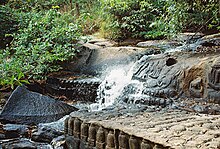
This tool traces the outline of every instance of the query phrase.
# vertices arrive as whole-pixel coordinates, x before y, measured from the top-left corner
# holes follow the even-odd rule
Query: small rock
[[[37,144],[37,149],[54,149],[50,144],[42,144],[41,142],[40,144]],[[55,148],[56,149],[56,148]]]
[[[54,148],[50,145],[45,143],[38,143],[28,140],[30,139],[23,138],[19,138],[21,139],[17,139],[3,142],[1,145],[2,145],[2,148],[7,149],[52,149]]]
[[[0,98],[0,104],[2,104],[2,105],[6,103],[6,99],[2,98],[1,100]]]
[[[63,135],[61,136],[60,136],[56,138],[54,138],[51,142],[51,143],[55,149],[63,149],[64,148],[65,140],[65,136]]]
[[[34,143],[27,139],[22,138],[17,140],[8,141],[4,143],[2,143],[2,148],[7,149],[19,149],[23,148],[32,149],[37,149],[36,145]]]
[[[5,124],[7,125],[4,125],[3,129],[5,132],[5,133],[6,138],[15,138],[21,136],[28,137],[28,130],[29,130],[27,125],[10,124]]]
[[[94,44],[98,42],[107,42],[107,39],[99,38],[94,38],[90,40],[89,39],[88,43]]]
[[[167,48],[176,47],[182,45],[178,42],[174,41],[160,40],[150,40],[148,41],[140,42],[136,45],[139,47],[154,47],[163,48]]]
[[[198,105],[196,105],[192,107],[196,112],[201,112],[199,113],[205,112],[205,110],[204,106]]]
[[[6,139],[6,138],[5,134],[0,134],[0,140],[5,139]],[[1,148],[0,147],[0,149],[1,149]]]
[[[54,138],[58,137],[59,136],[63,135],[63,132],[61,132],[55,129],[46,127],[43,126],[43,127],[38,128],[37,132],[35,132],[32,134],[32,138],[30,138],[34,141],[39,142],[45,142],[50,143],[53,139]]]
[[[101,42],[97,42],[93,44],[103,47],[110,47],[114,46],[114,44],[108,41],[105,41]]]

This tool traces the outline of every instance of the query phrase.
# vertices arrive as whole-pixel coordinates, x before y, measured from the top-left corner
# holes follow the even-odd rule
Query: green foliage
[[[122,38],[122,33],[121,33],[119,24],[116,20],[115,21],[111,15],[107,15],[106,18],[108,19],[102,20],[102,21],[100,25],[100,28],[99,33],[102,37],[112,39],[117,39]]]
[[[74,14],[77,22],[82,28],[83,34],[85,35],[92,34],[98,31],[100,27],[100,25],[104,17],[104,13],[100,2],[99,0],[88,0],[90,1],[82,0],[77,0],[73,2],[76,3],[77,3],[79,8],[74,8],[74,10],[79,9],[77,13],[75,10]]]
[[[0,80],[0,86],[9,86],[13,89],[15,85],[21,85],[23,83],[27,83],[29,82],[24,79],[24,74],[22,73],[18,63],[18,61],[13,63],[12,65],[11,60],[12,59],[7,59],[5,58],[9,56],[9,52],[5,51],[0,51],[0,71],[1,75]]]
[[[67,60],[75,55],[75,50],[73,46],[76,42],[79,36],[79,27],[75,24],[71,23],[71,16],[67,14],[62,15],[55,10],[50,10],[45,12],[32,12],[32,16],[27,27],[23,29],[19,30],[19,33],[14,35],[14,40],[12,44],[11,50],[14,54],[13,56],[18,60],[22,62],[23,67],[23,71],[30,77],[38,77],[52,71],[58,69],[51,64],[53,64],[59,61],[63,61]]]
[[[107,10],[116,17],[116,21],[118,22],[120,28],[119,29],[121,34],[120,36],[125,38],[130,36],[138,38],[143,38],[148,31],[150,31],[150,25],[154,19],[158,14],[163,5],[162,1],[156,3],[155,1],[151,0],[147,0],[143,1],[139,0],[140,1],[124,0],[125,1],[119,0],[108,0],[106,5],[108,5]]]
[[[112,19],[113,21],[106,24],[110,31],[111,24],[118,24],[118,31],[120,35],[116,37],[124,37],[124,38],[132,36],[133,37],[149,39],[162,38],[173,36],[179,32],[186,30],[193,30],[198,31],[199,28],[201,32],[209,29],[217,29],[219,25],[220,20],[219,13],[219,3],[216,1],[205,1],[199,0],[195,1],[191,1],[159,0],[139,0],[135,1],[129,0],[108,0],[106,1],[102,1],[103,7],[108,12],[113,15]],[[115,23],[116,20],[119,23]]]
[[[47,10],[52,8],[52,6],[56,6],[56,5],[60,6],[63,5],[68,4],[68,2],[64,0],[8,0],[8,3],[7,4],[12,8],[18,9],[26,12],[33,10],[33,9],[38,10]]]
[[[3,48],[5,48],[7,44],[9,44],[12,39],[11,34],[17,30],[17,21],[16,16],[15,16],[10,8],[6,6],[0,5],[0,30],[1,28],[0,35],[0,49]]]
[[[163,7],[160,8],[160,12],[161,11],[158,16],[155,17],[152,22],[149,26],[149,29],[144,36],[147,39],[151,39],[163,37],[168,37],[173,36],[180,32],[184,27],[185,26],[187,21],[188,15],[186,12],[188,10],[188,6],[184,3],[178,3],[172,0],[169,0],[164,3],[163,2]]]
[[[43,78],[48,72],[56,71],[60,69],[59,63],[65,61],[74,57],[76,52],[77,52],[74,46],[76,42],[80,35],[80,29],[78,25],[72,23],[74,18],[70,14],[66,13],[61,15],[56,9],[51,9],[47,11],[33,11],[26,13],[22,12],[21,11],[19,15],[21,20],[19,24],[20,28],[17,32],[13,34],[13,40],[10,47],[3,51],[2,51],[1,55],[0,70],[4,70],[4,76],[1,78],[0,85],[11,85],[13,88],[13,85],[23,83],[23,78],[30,79],[36,79]]]

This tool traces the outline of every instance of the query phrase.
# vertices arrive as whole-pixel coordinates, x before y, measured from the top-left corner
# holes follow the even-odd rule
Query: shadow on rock
[[[1,113],[0,118],[1,122],[10,122],[24,124],[31,124],[46,123],[55,121],[59,119],[72,112],[77,110],[78,109],[65,103],[51,98],[38,93],[32,92],[28,90],[27,90],[25,86],[18,86],[9,98]]]

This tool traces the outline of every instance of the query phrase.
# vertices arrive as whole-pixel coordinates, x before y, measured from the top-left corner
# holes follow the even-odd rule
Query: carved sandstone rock
[[[178,106],[186,108],[186,107],[198,112],[207,113],[213,113],[207,109],[213,109],[215,113],[219,113],[218,107],[220,107],[220,92],[220,63],[219,54],[206,54],[174,53],[170,54],[147,55],[143,56],[139,61],[137,61],[134,67],[134,71],[131,83],[127,85],[124,89],[122,94],[119,98],[119,100],[123,100],[124,102],[138,104],[136,103],[140,103],[150,105],[156,105],[164,107],[168,105],[174,104]],[[196,101],[200,103],[194,102]]]

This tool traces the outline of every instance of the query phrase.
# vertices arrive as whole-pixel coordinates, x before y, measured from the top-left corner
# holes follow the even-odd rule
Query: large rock
[[[4,139],[6,139],[17,138],[21,136],[26,137],[30,136],[29,135],[29,132],[30,130],[28,126],[26,125],[11,124],[8,124],[4,125],[3,129],[5,137]]]
[[[80,73],[96,75],[97,74],[101,74],[107,70],[107,69],[111,69],[113,67],[122,67],[137,60],[137,56],[146,52],[146,48],[134,47],[103,47],[93,44],[89,43],[85,43],[79,48],[80,52],[75,60],[69,63],[62,65],[66,68],[74,72],[78,72]]]
[[[140,42],[136,45],[139,47],[143,47],[148,48],[146,47],[160,48],[164,49],[173,48],[181,45],[180,42],[175,41],[161,40],[150,40],[148,41]]]
[[[136,104],[140,103],[148,105],[158,105],[163,106],[174,105],[183,108],[188,108],[194,111],[203,113],[216,114],[220,114],[220,59],[218,53],[207,54],[197,53],[192,54],[174,53],[172,54],[162,54],[147,56],[143,56],[136,64],[133,68],[133,77],[131,82],[123,89],[122,93],[119,98],[127,103],[132,103]]]
[[[37,143],[29,140],[29,139],[24,138],[21,138],[17,139],[6,141],[2,143],[1,144],[3,149],[53,149],[53,148],[50,144],[42,143]]]
[[[53,139],[54,138],[58,137],[59,136],[63,135],[63,133],[55,129],[46,127],[42,127],[40,128],[39,128],[37,132],[34,132],[32,136],[32,140],[38,142],[45,142],[50,143]]]
[[[28,90],[23,86],[19,86],[21,87],[17,87],[8,100],[0,116],[1,120],[14,122],[24,124],[35,124],[49,122],[55,121],[59,119],[73,111],[74,111],[78,110],[76,108],[66,104],[66,103],[56,100],[38,93],[32,92]]]

